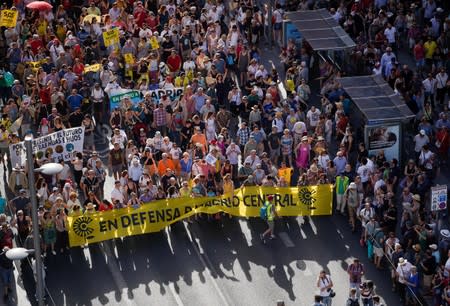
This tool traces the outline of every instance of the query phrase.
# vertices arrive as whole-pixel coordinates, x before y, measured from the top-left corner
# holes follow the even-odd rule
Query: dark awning
[[[357,76],[355,77],[346,77],[338,80],[342,87],[366,118],[369,125],[383,122],[394,121],[401,121],[410,119],[415,117],[400,95],[396,94],[393,90],[381,76]]]
[[[286,13],[286,17],[295,25],[302,36],[311,46],[315,51],[326,50],[340,50],[354,47],[356,45],[350,37],[334,19],[326,9],[320,9],[318,10],[298,11]]]

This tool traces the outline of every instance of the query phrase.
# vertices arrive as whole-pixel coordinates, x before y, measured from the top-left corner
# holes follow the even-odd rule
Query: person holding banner
[[[266,214],[264,217],[266,222],[268,226],[267,230],[261,234],[260,233],[260,238],[263,243],[265,243],[265,236],[269,236],[270,239],[274,239],[276,236],[274,235],[275,219],[277,215],[274,204],[272,203],[273,199],[273,195],[269,195],[267,196],[267,200],[264,204],[265,209],[266,207]]]

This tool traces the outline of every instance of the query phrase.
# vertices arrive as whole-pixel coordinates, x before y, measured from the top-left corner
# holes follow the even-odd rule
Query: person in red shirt
[[[37,54],[39,49],[44,47],[42,40],[39,37],[39,35],[35,34],[33,36],[28,42],[31,47],[33,54],[35,55]]]
[[[423,68],[425,63],[425,51],[422,40],[421,40],[417,42],[413,49],[414,58],[416,63],[416,67],[419,72],[422,71]]]
[[[49,112],[51,109],[51,101],[52,87],[52,83],[53,82],[49,81],[46,86],[42,86],[39,90],[39,97],[41,101],[42,105],[43,105],[47,108],[47,112]]]
[[[84,70],[84,65],[80,60],[79,58],[75,58],[75,62],[72,69],[74,73],[78,76],[81,76],[83,74]]]
[[[113,207],[112,203],[111,203],[105,199],[106,200],[101,201],[99,205],[98,210],[99,212],[108,211],[113,209]]]
[[[337,136],[338,140],[341,140],[345,134],[347,125],[348,123],[348,116],[347,118],[343,112],[338,114],[338,119],[336,125],[336,138]]]
[[[181,57],[177,54],[176,50],[172,50],[171,53],[171,54],[167,59],[167,65],[171,73],[175,73],[179,71],[181,67],[181,61],[182,63]]]
[[[436,145],[439,156],[442,162],[446,162],[448,158],[448,152],[450,145],[450,135],[449,131],[447,127],[443,126],[443,127],[439,128],[436,134],[436,141],[435,145]]]

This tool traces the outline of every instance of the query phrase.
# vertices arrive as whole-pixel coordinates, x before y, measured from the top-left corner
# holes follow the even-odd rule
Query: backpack
[[[260,209],[260,215],[261,219],[266,220],[267,220],[268,216],[268,209],[270,208],[270,204],[267,202],[265,202],[263,206]]]

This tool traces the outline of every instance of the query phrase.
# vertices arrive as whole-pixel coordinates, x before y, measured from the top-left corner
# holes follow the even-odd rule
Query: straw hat
[[[408,262],[407,261],[405,258],[401,257],[399,259],[399,265],[403,266],[404,265]]]
[[[90,202],[86,205],[86,209],[89,210],[93,209],[97,206]]]
[[[314,173],[318,173],[319,169],[318,168],[314,163],[310,168],[310,171]]]
[[[450,238],[450,231],[448,229],[444,229],[440,231],[441,236],[443,236],[445,238]]]
[[[415,194],[412,196],[413,200],[420,202],[421,200],[421,199],[420,195],[416,194]]]

